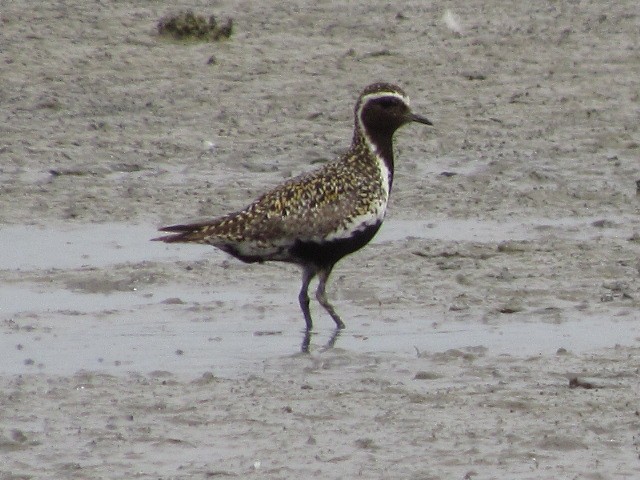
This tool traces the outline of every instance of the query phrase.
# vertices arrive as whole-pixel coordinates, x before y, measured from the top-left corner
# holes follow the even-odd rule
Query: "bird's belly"
[[[366,225],[361,229],[351,232],[350,235],[342,237],[331,237],[326,240],[315,240],[311,241],[297,240],[294,244],[288,251],[291,256],[293,261],[300,263],[308,263],[316,265],[320,267],[332,265],[345,256],[358,250],[367,244],[375,235],[379,229],[382,221],[370,225]]]

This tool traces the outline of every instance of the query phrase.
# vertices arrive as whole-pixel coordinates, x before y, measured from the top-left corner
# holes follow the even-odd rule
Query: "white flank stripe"
[[[365,214],[352,218],[349,223],[345,225],[343,229],[337,230],[331,234],[321,239],[317,239],[317,241],[329,241],[350,238],[355,232],[364,230],[367,228],[383,221],[386,211],[387,200],[376,205],[374,210]]]

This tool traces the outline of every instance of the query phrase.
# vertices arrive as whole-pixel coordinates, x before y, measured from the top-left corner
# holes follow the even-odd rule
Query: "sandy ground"
[[[180,43],[157,38],[154,24],[171,9],[160,1],[32,2],[5,0],[0,5],[0,294],[1,343],[0,394],[0,478],[237,478],[584,479],[640,478],[640,201],[635,184],[640,178],[640,12],[635,1],[451,2],[181,2],[182,7],[234,20],[235,34],[225,43]],[[375,243],[338,265],[329,291],[348,326],[331,348],[331,320],[314,306],[317,330],[308,355],[299,353],[303,323],[296,300],[300,274],[292,266],[249,266],[202,247],[170,247],[148,242],[159,225],[216,215],[244,206],[264,189],[339,154],[349,145],[354,99],[364,86],[379,79],[401,84],[411,96],[414,110],[431,118],[436,128],[407,127],[398,133],[395,185],[387,221]]]

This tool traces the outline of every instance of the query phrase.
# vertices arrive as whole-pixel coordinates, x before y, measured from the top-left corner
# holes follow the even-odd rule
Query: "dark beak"
[[[422,123],[423,124],[433,126],[433,124],[430,120],[423,116],[421,116],[417,114],[411,113],[408,118],[409,121],[414,122]]]

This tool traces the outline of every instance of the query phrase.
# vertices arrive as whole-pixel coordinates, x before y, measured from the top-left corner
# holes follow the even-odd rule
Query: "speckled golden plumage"
[[[257,242],[264,245],[285,243],[291,239],[319,240],[335,231],[347,228],[352,218],[370,213],[375,203],[380,201],[383,195],[382,179],[369,152],[363,149],[357,152],[350,152],[338,161],[332,162],[317,170],[291,179],[263,195],[244,209],[203,223],[200,228],[191,230],[180,240],[215,245],[228,242]]]
[[[373,237],[383,220],[393,179],[393,160],[392,137],[395,130],[404,124],[414,121],[431,125],[427,119],[410,113],[407,95],[397,86],[379,83],[371,85],[362,92],[355,107],[355,126],[352,144],[348,152],[340,158],[318,169],[289,180],[266,193],[242,210],[200,223],[170,226],[160,229],[174,234],[153,239],[169,243],[182,242],[210,244],[246,262],[280,261],[298,264],[303,267],[303,282],[299,297],[308,330],[312,328],[307,289],[312,278],[318,274],[320,281],[316,295],[320,303],[333,318],[338,328],[343,328],[344,324],[326,298],[325,285],[332,268],[340,258],[362,247]]]

